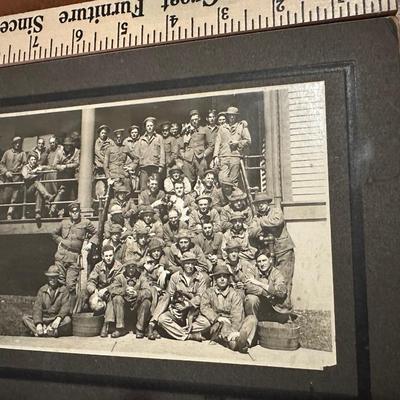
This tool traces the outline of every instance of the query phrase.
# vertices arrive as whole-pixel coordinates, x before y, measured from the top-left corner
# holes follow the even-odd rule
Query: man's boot
[[[105,338],[108,337],[108,324],[109,323],[105,322],[104,323],[101,330],[100,336],[101,338]]]
[[[147,335],[149,340],[156,340],[157,336],[155,331],[155,327],[154,323],[149,323],[148,330],[148,335]]]
[[[249,346],[247,340],[247,333],[243,330],[239,332],[241,333],[237,339],[237,347],[236,345],[237,350],[241,353],[246,353],[248,352],[248,348]]]
[[[195,332],[197,333],[190,333],[188,336],[188,340],[192,340],[200,342],[202,342],[204,339],[200,332]]]

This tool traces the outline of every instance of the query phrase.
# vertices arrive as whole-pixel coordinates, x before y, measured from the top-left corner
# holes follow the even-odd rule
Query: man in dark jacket
[[[51,265],[45,274],[49,283],[41,287],[38,292],[33,309],[33,315],[23,315],[23,324],[28,328],[33,335],[41,337],[46,336],[54,337],[71,335],[71,319],[69,315],[70,307],[70,302],[69,293],[66,287],[59,282],[59,272],[57,266]]]

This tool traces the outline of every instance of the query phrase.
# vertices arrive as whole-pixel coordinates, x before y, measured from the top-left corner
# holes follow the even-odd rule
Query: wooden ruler
[[[130,48],[150,46],[250,32],[283,28],[295,26],[330,22],[339,20],[364,18],[370,16],[383,16],[394,15],[397,10],[396,0],[121,0],[117,1],[98,0],[94,1],[4,17],[0,18],[0,66],[40,61]]]

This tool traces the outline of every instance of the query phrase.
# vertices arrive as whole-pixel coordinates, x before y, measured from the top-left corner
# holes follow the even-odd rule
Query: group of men
[[[95,169],[99,176],[105,175],[104,187],[95,188],[100,192],[108,185],[112,188],[113,197],[109,206],[109,214],[101,238],[91,222],[81,216],[79,203],[73,202],[68,207],[69,218],[63,220],[52,236],[58,245],[54,263],[46,273],[49,282],[39,290],[32,316],[24,316],[24,323],[35,336],[59,336],[71,331],[71,313],[88,310],[105,316],[100,336],[117,338],[128,333],[129,325],[135,320],[133,330],[138,339],[146,337],[152,341],[162,336],[176,339],[201,341],[208,338],[233,350],[244,352],[257,341],[256,333],[257,321],[266,320],[286,323],[293,315],[291,293],[294,268],[294,246],[280,207],[272,205],[273,197],[261,191],[252,198],[239,188],[239,161],[251,140],[246,121],[237,121],[238,110],[231,106],[224,114],[211,110],[207,116],[208,126],[200,126],[199,112],[193,109],[189,114],[190,121],[180,132],[174,124],[161,124],[161,134],[155,133],[155,118],[149,117],[144,120],[144,132],[140,135],[138,126],[131,126],[129,137],[124,138],[121,130],[114,131],[114,140],[110,139],[111,128],[100,125],[95,146]],[[101,249],[101,260],[91,268],[85,291],[79,291],[80,259],[82,250],[95,246]],[[132,194],[139,189],[138,198]]]

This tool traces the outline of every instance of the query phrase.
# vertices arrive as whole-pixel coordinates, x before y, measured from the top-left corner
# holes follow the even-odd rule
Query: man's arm
[[[43,306],[42,291],[40,288],[37,294],[33,308],[33,313],[32,318],[33,316],[33,321],[35,325],[43,323]]]
[[[207,290],[206,290],[201,297],[200,304],[200,313],[209,320],[209,321],[212,325],[216,320],[218,318],[218,314],[215,311],[212,306],[211,300],[212,292],[210,291],[215,290],[211,288]]]
[[[232,297],[231,312],[231,319],[232,327],[235,331],[239,331],[239,329],[243,319],[244,313],[243,301],[239,293],[235,291]]]
[[[57,243],[60,243],[62,240],[62,223],[60,223],[55,230],[51,234],[52,239]]]
[[[70,312],[70,295],[68,290],[64,290],[66,291],[63,291],[61,301],[61,307],[57,315],[57,317],[61,318],[61,320],[65,318]]]

